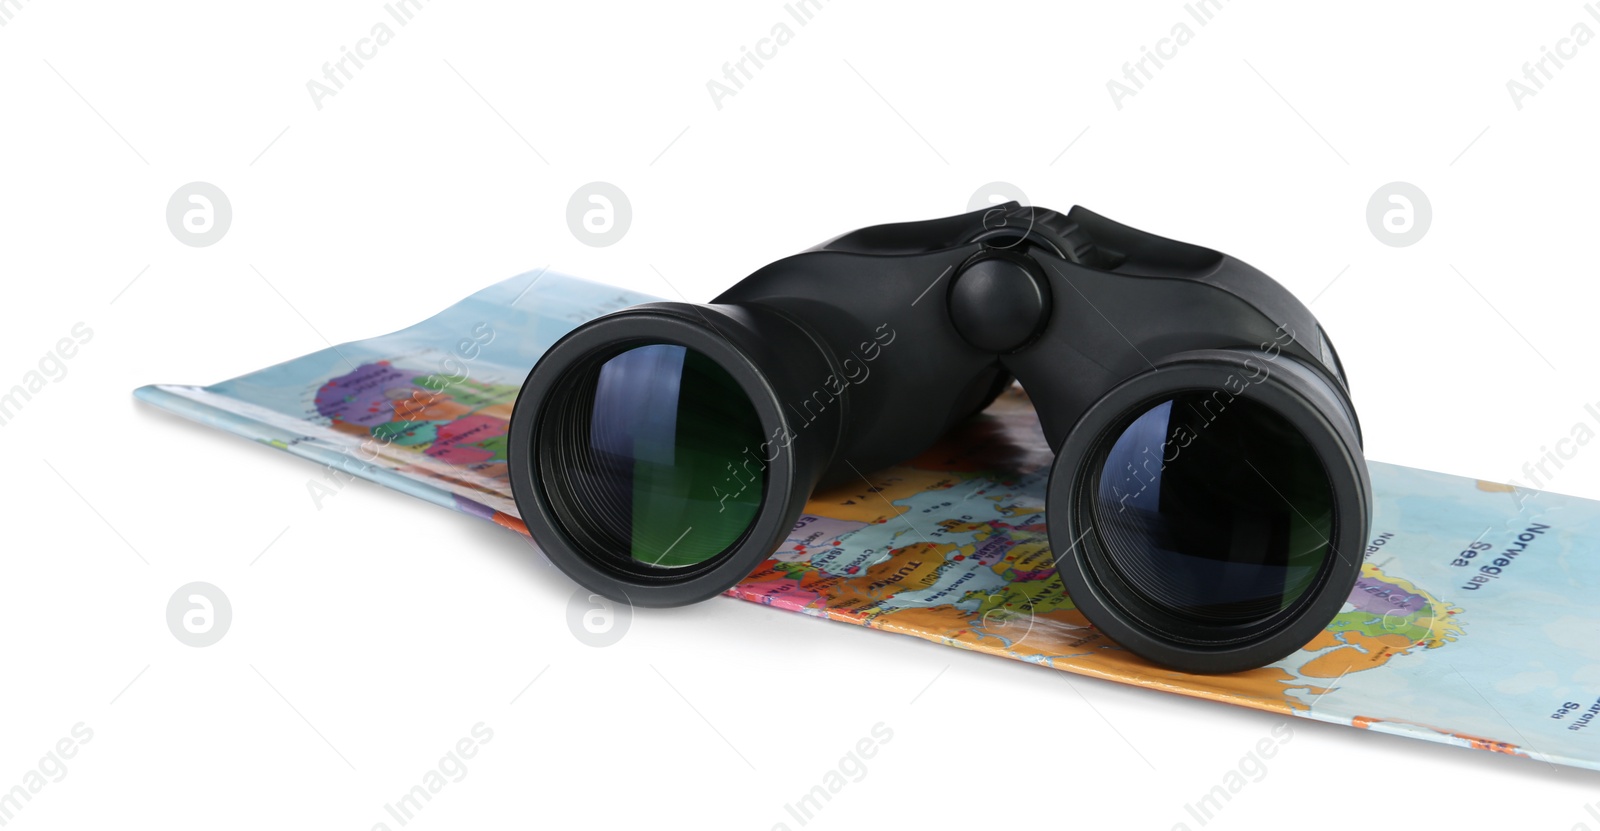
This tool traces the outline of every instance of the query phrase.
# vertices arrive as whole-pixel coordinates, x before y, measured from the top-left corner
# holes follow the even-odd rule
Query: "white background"
[[[1134,226],[1234,253],[1284,282],[1318,314],[1343,353],[1373,459],[1492,479],[1516,479],[1600,400],[1595,369],[1595,134],[1600,45],[1588,44],[1518,109],[1505,84],[1589,15],[1578,1],[1496,6],[1436,3],[1274,4],[1234,0],[1201,27],[1177,4],[828,3],[802,27],[777,2],[590,4],[430,2],[319,109],[305,85],[387,16],[380,3],[77,3],[37,0],[10,5],[0,36],[0,249],[6,295],[0,389],[16,383],[80,321],[94,337],[3,429],[6,546],[1,575],[0,790],[11,787],[81,721],[94,737],[7,827],[399,827],[384,811],[480,721],[494,735],[411,827],[800,827],[783,808],[814,785],[879,721],[894,732],[867,769],[807,825],[1199,827],[1185,811],[1281,720],[1267,714],[1104,683],[728,600],[636,614],[622,642],[600,650],[578,642],[565,621],[572,585],[516,535],[360,482],[315,506],[307,491],[314,465],[135,405],[129,390],[148,382],[210,383],[325,346],[403,327],[493,280],[542,266],[667,297],[708,298],[759,265],[856,226],[959,213],[983,183],[1010,181],[1043,207],[1085,206]],[[1296,720],[1291,741],[1208,828],[1423,822],[1444,827],[1595,828],[1600,775]],[[218,584],[233,601],[232,629],[209,649],[180,645],[163,620],[168,596],[195,579]],[[613,182],[630,196],[634,222],[617,245],[590,248],[567,230],[567,199],[591,180]],[[209,248],[180,245],[164,219],[169,195],[197,179],[221,187],[234,208],[231,229]],[[1411,247],[1384,246],[1366,224],[1368,197],[1396,179],[1419,186],[1432,202],[1432,227]],[[782,20],[795,37],[718,109],[705,85]],[[1106,85],[1182,20],[1195,36],[1118,109]],[[1548,484],[1558,491],[1600,498],[1600,448],[1584,447]]]

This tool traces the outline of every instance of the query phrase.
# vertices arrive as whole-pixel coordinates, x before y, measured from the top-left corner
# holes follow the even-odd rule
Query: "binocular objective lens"
[[[679,569],[706,563],[736,544],[756,518],[765,487],[766,472],[755,453],[763,434],[756,411],[738,382],[713,360],[692,349],[676,344],[659,343],[633,347],[581,371],[567,389],[560,391],[546,428],[544,468],[556,507],[572,530],[581,531],[591,544],[632,568]]]
[[[1104,451],[1097,476],[1088,481],[1089,516],[1108,568],[1100,580],[1121,583],[1118,593],[1132,596],[1135,615],[1144,604],[1185,623],[1209,627],[1248,626],[1264,622],[1295,605],[1317,581],[1333,554],[1330,542],[1334,520],[1332,487],[1317,454],[1302,434],[1278,413],[1260,403],[1219,391],[1187,391],[1154,403],[1131,419]]]

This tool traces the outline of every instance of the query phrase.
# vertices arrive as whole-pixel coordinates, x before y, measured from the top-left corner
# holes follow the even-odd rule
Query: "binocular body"
[[[1303,646],[1341,610],[1359,572],[1371,501],[1357,418],[1333,346],[1310,311],[1267,275],[1222,253],[1148,234],[1077,208],[1066,214],[1012,204],[953,217],[863,228],[765,266],[708,304],[652,303],[621,310],[578,327],[547,352],[526,380],[510,423],[510,476],[519,511],[540,548],[575,581],[613,599],[649,606],[689,604],[725,591],[767,559],[784,540],[813,491],[912,458],[1017,381],[1030,396],[1055,455],[1045,515],[1055,564],[1076,607],[1117,644],[1156,663],[1191,672],[1226,672],[1262,666]]]

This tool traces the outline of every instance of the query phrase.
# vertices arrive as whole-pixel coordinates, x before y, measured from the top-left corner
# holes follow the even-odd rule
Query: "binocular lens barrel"
[[[843,405],[811,409],[812,419],[801,424],[780,402],[805,402],[805,385],[827,368],[825,357],[805,330],[779,314],[729,306],[654,303],[629,308],[584,324],[556,343],[530,373],[516,402],[508,437],[509,476],[522,518],[546,555],[569,576],[594,592],[640,606],[672,606],[698,602],[727,590],[764,561],[791,530],[836,446]]]

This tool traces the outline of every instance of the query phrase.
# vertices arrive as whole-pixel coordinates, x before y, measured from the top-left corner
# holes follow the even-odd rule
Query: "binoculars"
[[[648,303],[597,318],[568,333],[545,354],[525,380],[510,423],[509,472],[516,506],[538,546],[572,579],[607,598],[645,606],[687,605],[727,591],[781,546],[814,491],[911,458],[1016,382],[1031,398],[1054,456],[1045,517],[1055,566],[1074,605],[1116,644],[1154,663],[1181,671],[1215,673],[1260,667],[1303,647],[1342,609],[1359,573],[1372,500],[1357,418],[1334,346],[1309,310],[1266,274],[1220,252],[1148,234],[1076,207],[1066,214],[1011,203],[954,217],[863,228],[765,266],[708,304]]]

